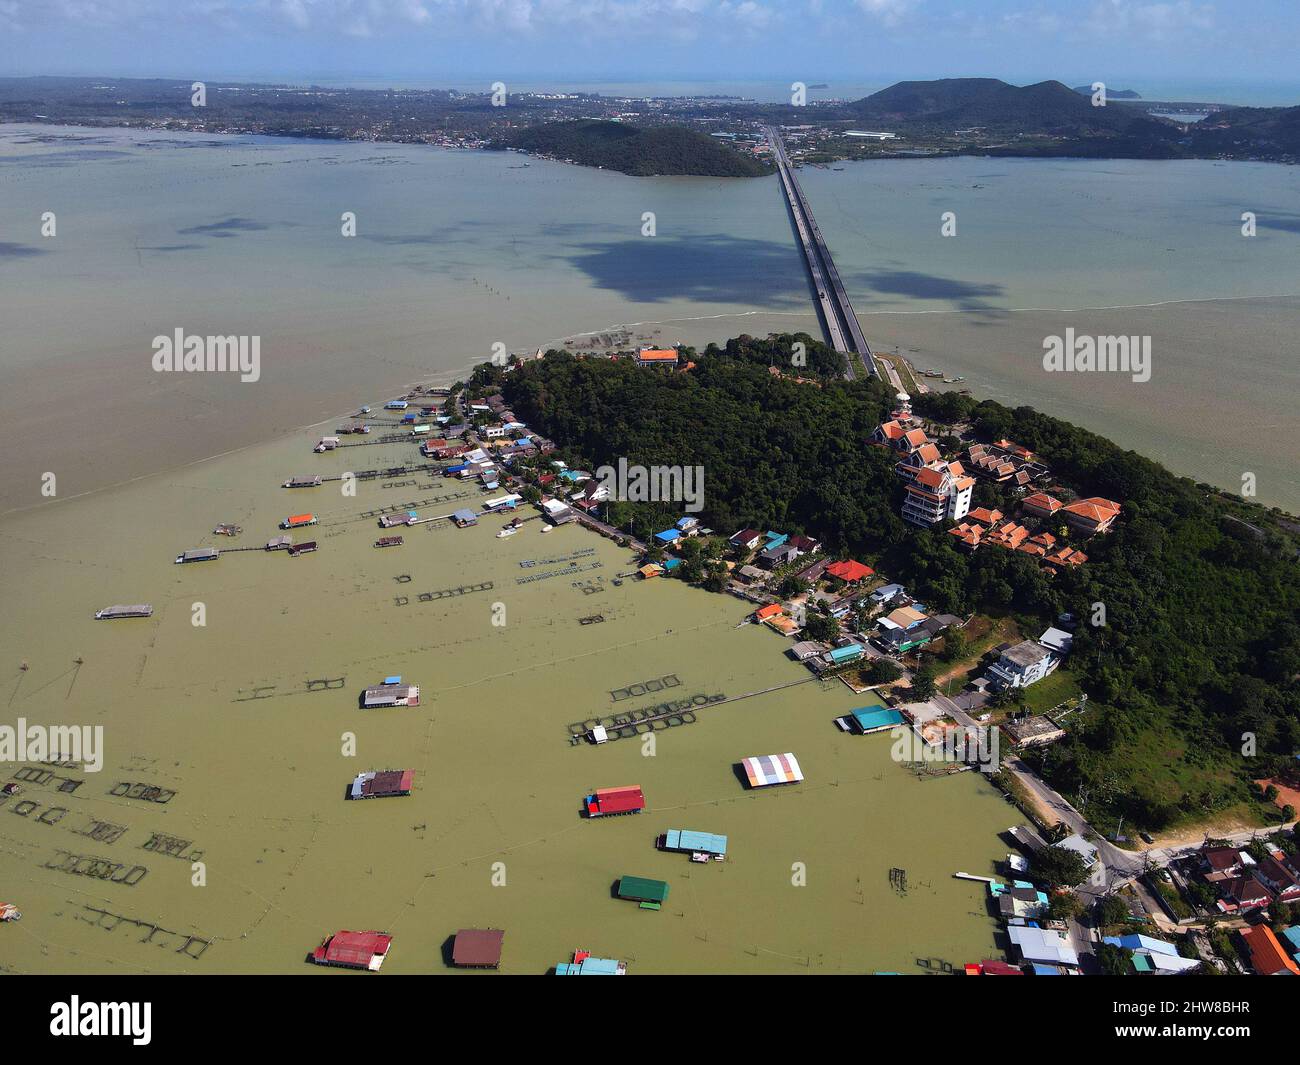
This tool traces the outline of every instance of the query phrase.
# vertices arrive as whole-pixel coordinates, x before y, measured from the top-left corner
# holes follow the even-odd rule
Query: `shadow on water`
[[[808,286],[805,269],[794,244],[713,234],[681,239],[664,236],[620,240],[604,243],[582,243],[560,248],[556,256],[571,262],[601,288],[614,291],[626,299],[650,303],[681,299],[713,303],[756,303],[769,307],[806,306]]]

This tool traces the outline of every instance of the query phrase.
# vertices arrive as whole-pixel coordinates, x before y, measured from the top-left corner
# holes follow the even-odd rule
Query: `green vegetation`
[[[1054,887],[1072,888],[1082,883],[1088,877],[1088,868],[1079,853],[1073,850],[1052,846],[1035,853],[1029,859],[1030,872],[1035,880],[1044,882]]]
[[[706,477],[703,523],[723,533],[745,527],[807,533],[822,539],[828,554],[849,553],[904,584],[932,609],[963,615],[975,611],[1045,627],[1067,610],[1080,619],[1069,675],[1090,697],[1089,709],[1066,741],[1028,756],[1068,796],[1086,794],[1089,819],[1107,831],[1123,816],[1126,826],[1161,830],[1184,818],[1203,818],[1256,799],[1249,781],[1282,772],[1300,745],[1300,570],[1296,537],[1276,514],[1185,479],[1088,431],[1025,407],[1013,409],[952,394],[919,396],[917,412],[939,424],[968,424],[981,441],[1007,437],[1037,452],[1063,486],[1121,501],[1124,513],[1112,532],[1086,542],[1087,565],[1052,576],[1023,553],[986,549],[967,555],[957,551],[942,527],[922,531],[904,524],[899,515],[902,492],[889,452],[865,443],[892,403],[889,389],[875,378],[846,382],[836,376],[840,357],[806,335],[761,340],[744,337],[688,355],[698,364],[690,373],[653,374],[624,361],[580,359],[558,352],[509,372],[490,366],[475,371],[499,383],[516,414],[562,445],[562,457],[589,468],[625,457],[629,463],[703,465]],[[681,515],[671,503],[611,505],[610,521],[643,534],[663,528]],[[819,386],[768,373],[768,366],[786,366],[795,341],[806,344],[808,360],[796,373],[819,379]],[[981,485],[982,502],[1013,510],[1015,497]],[[1090,626],[1096,603],[1105,604],[1105,625]],[[1245,735],[1253,736],[1254,757],[1241,757]]]
[[[722,177],[746,177],[761,176],[773,172],[768,164],[739,152],[726,143],[705,133],[683,126],[640,127],[620,122],[588,120],[542,124],[519,131],[506,142],[508,146],[588,166],[610,169],[634,176],[687,175]]]

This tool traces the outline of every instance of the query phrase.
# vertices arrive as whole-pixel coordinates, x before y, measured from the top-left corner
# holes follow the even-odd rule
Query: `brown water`
[[[103,772],[55,771],[83,783],[72,793],[33,783],[19,798],[41,804],[24,818],[11,797],[0,809],[0,884],[25,917],[3,928],[3,969],[18,972],[315,972],[302,961],[328,931],[382,928],[397,936],[385,972],[442,972],[441,944],[461,926],[505,928],[504,970],[541,973],[579,947],[629,961],[631,972],[919,972],[917,956],[962,962],[994,954],[994,928],[979,885],[950,879],[957,869],[987,875],[1006,848],[996,835],[1020,818],[976,773],[922,781],[889,760],[889,737],[847,737],[832,719],[863,702],[842,686],[813,683],[701,711],[697,723],[659,733],[652,758],[632,739],[596,748],[568,744],[568,723],[651,701],[613,703],[610,691],[673,673],[682,682],[671,694],[745,694],[808,676],[782,654],[788,642],[740,622],[744,604],[667,581],[610,583],[630,562],[627,553],[575,526],[540,535],[537,521],[505,541],[494,536],[501,516],[468,530],[411,528],[402,547],[375,551],[372,508],[458,492],[450,481],[388,488],[365,483],[348,499],[334,486],[291,492],[276,486],[293,471],[337,472],[409,462],[415,448],[395,443],[314,457],[311,433],[10,517],[0,527],[6,720],[105,726]],[[197,544],[260,546],[285,515],[309,509],[320,515],[317,554],[224,553],[218,562],[178,567],[172,557]],[[743,756],[788,750],[797,753],[808,779],[797,786],[749,794],[731,768]],[[701,867],[653,848],[654,836],[674,826],[729,834],[730,860]],[[639,782],[651,806],[644,815],[591,822],[578,816],[587,789]],[[359,770],[414,767],[411,798],[345,803],[344,789]],[[148,868],[135,887],[44,868],[60,850]],[[365,712],[356,707],[361,688],[395,672],[422,687],[421,707]],[[611,883],[625,872],[668,880],[672,895],[658,914],[610,897]],[[563,567],[519,564],[588,550],[580,573],[519,585],[517,577]],[[93,622],[93,611],[116,602],[152,602],[151,620]],[[124,780],[175,789],[165,806],[107,794]],[[190,841],[183,860],[142,848],[154,832]],[[416,593],[488,581],[493,589],[420,604]],[[80,836],[94,818],[126,829],[112,844]],[[177,952],[187,934],[213,941],[199,959]],[[206,535],[219,520],[243,525],[238,541]],[[888,885],[891,866],[907,869],[910,891],[897,896]],[[479,503],[477,497],[420,508],[429,515]],[[192,886],[191,851],[206,864],[206,886]],[[342,677],[341,686],[309,694],[307,680]],[[166,931],[99,919],[99,909]],[[794,862],[806,863],[807,887],[792,886]],[[52,805],[68,810],[54,825],[37,821]],[[205,603],[207,626],[191,625],[193,603]],[[356,733],[357,757],[340,754],[347,732]],[[506,607],[505,627],[492,626],[493,604]],[[493,886],[494,863],[503,863],[505,886]]]

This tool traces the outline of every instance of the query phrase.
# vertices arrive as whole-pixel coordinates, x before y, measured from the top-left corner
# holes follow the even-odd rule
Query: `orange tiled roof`
[[[769,618],[782,614],[783,610],[781,606],[777,604],[769,604],[758,609],[755,613],[755,618],[760,621],[764,621]]]
[[[1300,976],[1300,966],[1289,957],[1269,925],[1258,925],[1241,931],[1241,937],[1249,949],[1251,965],[1257,974],[1269,975],[1285,971]]]
[[[938,470],[927,468],[923,468],[916,473],[915,481],[923,486],[936,489],[942,487],[945,479],[944,473]]]
[[[926,443],[917,448],[914,453],[920,460],[921,464],[924,465],[938,461],[941,457],[938,449],[933,443]]]
[[[1026,497],[1023,502],[1025,506],[1045,510],[1051,515],[1063,506],[1061,502],[1048,494],[1039,492]]]
[[[881,432],[887,440],[895,440],[899,439],[903,436],[905,431],[898,421],[891,421],[882,424],[879,428],[879,432]]]
[[[1098,523],[1104,522],[1112,519],[1119,514],[1121,508],[1119,504],[1100,497],[1093,497],[1086,499],[1078,500],[1064,507],[1065,512],[1079,516]]]
[[[986,508],[981,507],[973,509],[968,513],[967,517],[972,520],[991,526],[1003,518],[1003,513],[997,509],[990,510]]]
[[[974,525],[964,522],[949,529],[948,533],[956,537],[961,543],[973,548],[978,546],[984,533],[984,527],[978,524]]]
[[[923,429],[918,428],[908,431],[903,437],[911,447],[918,448],[928,442],[928,438]]]
[[[639,353],[638,358],[643,361],[677,361],[679,354],[675,349],[641,349]]]

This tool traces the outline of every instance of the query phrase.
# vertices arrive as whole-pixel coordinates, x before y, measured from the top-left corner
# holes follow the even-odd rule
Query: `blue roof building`
[[[899,710],[885,707],[877,703],[870,706],[852,710],[850,716],[861,733],[866,734],[891,728],[904,724],[905,719]]]
[[[1127,934],[1123,936],[1110,936],[1104,938],[1104,942],[1111,945],[1134,951],[1145,950],[1177,957],[1178,952],[1174,944],[1158,940],[1142,934]]]
[[[726,855],[728,837],[724,835],[687,830],[672,830],[665,832],[664,850],[700,852],[719,855]]]
[[[655,538],[664,544],[673,544],[683,535],[679,529],[674,528],[655,533]]]

